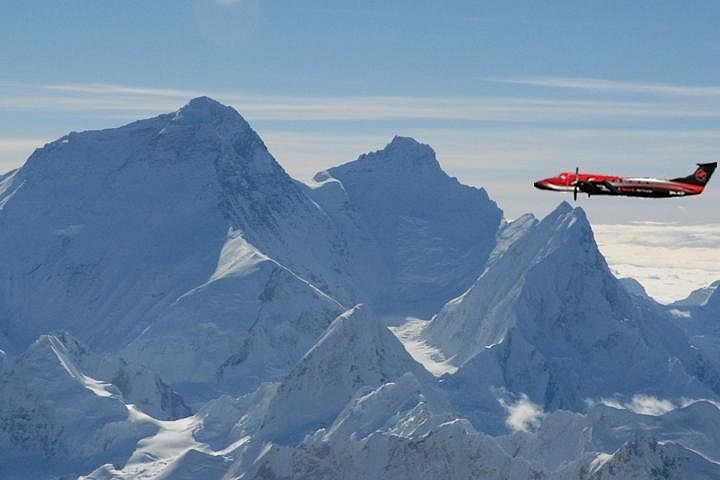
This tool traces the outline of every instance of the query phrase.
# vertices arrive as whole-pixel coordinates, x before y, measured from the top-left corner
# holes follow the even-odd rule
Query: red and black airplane
[[[625,177],[614,175],[608,175],[581,173],[577,168],[575,172],[563,172],[556,176],[537,181],[533,184],[537,189],[566,192],[572,192],[576,200],[578,191],[592,195],[607,195],[658,198],[680,197],[701,194],[717,166],[717,162],[711,163],[699,163],[696,171],[689,176],[667,180],[643,177]]]

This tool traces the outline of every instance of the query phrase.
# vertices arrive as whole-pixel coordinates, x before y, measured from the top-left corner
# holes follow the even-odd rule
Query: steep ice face
[[[516,306],[525,289],[548,284],[551,280],[564,281],[571,285],[579,278],[583,282],[603,277],[603,270],[607,272],[607,267],[594,244],[591,231],[581,210],[574,211],[570,205],[564,202],[537,225],[530,217],[520,223],[520,240],[509,242],[508,247],[500,247],[489,267],[464,294],[448,302],[426,327],[424,336],[431,343],[441,348],[447,357],[453,357],[456,365],[461,365],[468,359],[485,349],[501,342],[511,327],[518,322]],[[557,265],[573,277],[565,279],[556,271],[542,271],[547,265]],[[538,279],[536,285],[528,284],[528,277],[532,272]],[[600,292],[585,288],[586,295],[601,296]],[[542,319],[546,312],[533,312],[528,308],[530,314]],[[563,306],[557,295],[553,295],[556,308]],[[613,296],[620,295],[629,308],[629,298],[613,291]],[[574,301],[568,308],[580,307],[579,301]],[[592,308],[608,308],[606,300],[600,305]],[[598,272],[586,277],[584,273],[592,271],[599,268]],[[563,295],[563,287],[556,289]],[[547,273],[547,279],[540,278]]]
[[[446,405],[442,402],[437,402],[437,397],[432,395],[428,398],[425,392],[427,385],[422,385],[411,372],[406,372],[402,377],[381,385],[368,393],[362,390],[353,397],[322,436],[323,441],[342,441],[351,438],[363,438],[377,431],[386,431],[397,435],[410,436],[418,436],[431,431],[443,423],[455,419],[445,411]]]
[[[525,234],[531,231],[538,221],[532,214],[525,214],[510,222],[504,222],[501,226],[497,233],[495,246],[489,256],[486,268],[491,265],[494,261],[502,256],[512,245],[525,236]]]
[[[307,440],[300,446],[295,448],[284,446],[272,445],[259,457],[248,477],[255,479],[278,479],[283,478],[310,479],[326,479],[341,478],[350,480],[436,478],[481,478],[491,480],[518,480],[532,478],[530,469],[520,461],[515,460],[501,450],[493,439],[473,431],[468,422],[460,420],[445,422],[431,433],[416,437],[407,437],[378,432],[363,438],[345,440],[341,442],[318,441],[314,439]]]
[[[315,176],[314,181],[306,185],[298,182],[309,197],[322,207],[341,233],[343,242],[353,259],[354,280],[363,296],[363,301],[374,302],[382,296],[386,287],[386,280],[390,275],[389,266],[385,263],[381,249],[374,236],[356,208],[351,201],[342,183],[336,179],[328,176],[327,172],[322,172]]]
[[[677,479],[687,479],[708,480],[720,477],[720,465],[713,462],[693,451],[671,442],[658,442],[651,437],[642,437],[626,444],[621,448],[611,454],[602,455],[580,472],[580,479],[597,480],[616,480],[636,478]]]
[[[639,297],[645,300],[652,300],[650,296],[647,293],[644,287],[635,278],[630,277],[617,278],[621,285],[625,288],[627,292],[636,297]]]
[[[57,332],[40,338],[48,338],[52,343],[53,351],[62,359],[65,365],[71,366],[77,378],[90,378],[99,385],[104,384],[125,403],[134,404],[137,408],[145,413],[162,420],[179,418],[189,416],[191,412],[182,398],[153,371],[146,366],[130,362],[113,355],[99,355],[92,351],[88,347],[66,332]]]
[[[366,306],[359,305],[337,317],[322,337],[284,378],[270,403],[258,437],[280,443],[291,443],[302,439],[303,435],[322,427],[328,427],[355,394],[398,379],[408,372],[424,385],[429,395],[433,397],[432,386],[434,382],[430,374],[411,358],[391,332],[379,322]]]
[[[123,357],[149,366],[162,373],[164,379],[180,391],[183,397],[196,406],[221,394],[239,395],[254,390],[262,381],[278,381],[314,344],[334,318],[344,310],[340,304],[275,261],[260,253],[237,232],[230,235],[222,250],[218,264],[209,281],[185,294],[172,305],[135,340],[122,350]]]
[[[716,287],[719,282],[714,282],[709,287],[693,292],[686,301],[668,306],[669,311],[673,317],[674,323],[688,335],[693,346],[699,350],[713,364],[714,368],[720,370],[720,292]]]
[[[132,404],[141,411],[159,420],[173,420],[190,416],[192,412],[182,397],[156,373],[144,365],[136,364],[118,358],[112,363],[114,367],[111,376],[99,377],[105,379],[118,389],[124,402]]]
[[[373,303],[382,310],[421,314],[431,313],[446,301],[461,292],[480,274],[495,243],[495,236],[500,224],[502,213],[484,190],[463,185],[442,171],[431,148],[410,138],[396,137],[382,150],[362,155],[356,160],[317,174],[316,180],[326,182],[331,178],[339,181],[355,213],[375,240],[382,262],[388,270],[387,276],[378,278],[383,287],[380,297]]]
[[[116,129],[71,134],[36,151],[12,180],[11,195],[0,212],[0,223],[13,227],[0,229],[0,255],[4,266],[0,310],[7,313],[4,325],[20,346],[39,333],[59,328],[67,328],[95,345],[111,348],[144,328],[148,317],[209,276],[228,224],[217,204],[223,199],[214,163],[231,155],[213,124],[199,122],[198,108],[207,115],[214,106],[220,122],[227,114],[221,106],[202,101],[191,103],[176,113],[138,122]],[[239,137],[251,134],[244,121],[236,113],[234,123]]]
[[[129,410],[122,401],[120,392],[112,385],[86,375],[79,367],[78,361],[85,352],[77,349],[77,343],[62,336],[47,335],[39,338],[0,378],[0,452],[0,470],[5,478],[39,478],[50,476],[77,474],[93,465],[106,462],[123,463],[131,454],[137,441],[155,430],[151,423],[129,421]]]
[[[40,334],[57,328],[67,329],[98,348],[116,349],[136,336],[181,295],[206,282],[214,270],[229,229],[241,232],[254,246],[326,292],[345,302],[354,296],[350,255],[330,219],[277,164],[259,137],[238,113],[207,98],[196,99],[176,112],[113,129],[70,134],[35,151],[23,168],[0,181],[0,316],[8,344],[0,347],[20,351]]]
[[[494,398],[493,388],[528,394],[533,401],[547,408],[584,409],[585,399],[617,394],[646,393],[669,397],[717,395],[720,391],[719,376],[706,359],[690,346],[687,339],[660,308],[631,298],[610,272],[595,244],[590,227],[582,211],[563,204],[495,260],[465,295],[449,302],[427,327],[424,338],[462,367],[444,383],[458,406],[475,421],[491,429],[501,410]]]

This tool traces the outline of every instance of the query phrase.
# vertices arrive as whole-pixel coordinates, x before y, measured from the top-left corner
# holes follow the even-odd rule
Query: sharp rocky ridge
[[[564,203],[538,223],[532,225],[492,263],[464,294],[448,303],[426,326],[423,335],[426,342],[442,351],[459,370],[444,383],[450,394],[477,423],[493,430],[502,411],[497,391],[521,392],[546,409],[582,410],[589,399],[645,393],[658,397],[679,400],[683,397],[706,398],[720,394],[720,375],[708,356],[701,354],[686,335],[673,323],[673,316],[652,301],[630,295],[611,273],[594,240],[591,227],[583,211]]]
[[[702,292],[702,300],[667,308],[630,293],[608,270],[583,210],[564,203],[540,222],[529,214],[509,223],[483,189],[463,185],[443,171],[432,148],[408,137],[394,137],[386,147],[319,173],[307,185],[290,177],[238,111],[202,96],[177,111],[112,129],[69,134],[35,151],[21,169],[0,176],[0,470],[8,479],[78,477],[96,480],[126,478],[454,478],[541,479],[719,478],[720,353],[715,344],[718,292]],[[386,318],[421,317],[408,322],[402,344],[385,325]]]
[[[13,344],[8,348],[22,348],[40,334],[55,328],[65,328],[104,348],[118,348],[135,337],[179,297],[206,282],[216,270],[218,258],[230,232],[238,232],[256,248],[344,304],[355,300],[351,258],[341,234],[334,229],[331,221],[275,161],[260,138],[236,111],[203,96],[175,112],[113,129],[70,134],[37,150],[20,170],[3,180],[0,196],[0,222],[7,227],[0,229],[0,253],[3,287],[0,309],[4,314],[3,331]]]
[[[349,202],[348,212],[363,223],[383,267],[382,288],[374,302],[380,309],[422,315],[432,314],[449,299],[459,294],[482,272],[488,257],[496,242],[495,237],[502,219],[502,212],[488,196],[484,189],[463,185],[442,170],[431,147],[410,138],[396,136],[384,149],[362,155],[358,159],[316,174],[315,181],[326,183],[336,179]]]

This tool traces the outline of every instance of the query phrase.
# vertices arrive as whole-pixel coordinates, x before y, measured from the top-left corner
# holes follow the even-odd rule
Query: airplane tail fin
[[[677,178],[671,180],[678,182],[694,185],[703,186],[703,187],[707,184],[717,167],[717,162],[710,163],[699,163],[697,168],[694,173],[686,177]]]

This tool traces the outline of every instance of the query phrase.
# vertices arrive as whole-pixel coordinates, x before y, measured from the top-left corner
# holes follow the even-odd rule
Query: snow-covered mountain
[[[226,242],[238,233],[253,246],[342,303],[355,297],[351,256],[329,218],[277,164],[255,132],[237,112],[203,96],[173,113],[108,130],[72,133],[35,151],[22,168],[1,181],[0,189],[0,318],[4,335],[12,344],[2,346],[19,351],[40,334],[60,327],[103,349],[118,348],[139,334],[182,295],[206,283],[217,269],[218,258]]]
[[[664,424],[669,413],[658,418],[600,406],[585,415],[559,411],[545,417],[537,431],[516,433],[503,437],[491,437],[475,430],[466,420],[446,421],[418,434],[394,431],[390,428],[381,428],[368,435],[331,439],[321,433],[308,437],[297,447],[272,446],[263,451],[250,478],[267,479],[293,478],[302,479],[346,479],[479,478],[519,480],[533,479],[576,480],[623,479],[711,479],[720,474],[720,466],[714,458],[719,444],[711,443],[697,449],[681,430],[672,431],[672,426]],[[717,419],[720,411],[713,406],[711,417]],[[637,423],[631,432],[624,422]],[[675,440],[665,439],[674,434]],[[695,421],[705,417],[696,416]]]
[[[98,360],[73,338],[62,335],[42,335],[0,377],[0,476],[5,479],[47,478],[82,473],[104,462],[124,463],[134,450],[137,441],[156,432],[155,426],[150,422],[144,421],[134,408],[127,405],[120,388],[112,384],[87,375],[82,369],[82,364],[91,362],[98,366]],[[169,389],[161,391],[151,389],[143,394],[151,406],[175,402],[175,413],[182,402]],[[123,385],[126,390],[139,389],[144,384],[128,377]],[[162,413],[159,407],[155,415]]]
[[[668,309],[672,316],[674,323],[688,335],[694,348],[698,349],[704,356],[710,360],[715,369],[720,369],[720,291],[716,288],[719,282],[714,282],[710,286],[692,293],[686,301],[670,305]]]
[[[495,236],[502,218],[502,212],[483,189],[463,185],[442,170],[431,147],[406,137],[396,137],[384,149],[363,155],[356,160],[319,173],[314,177],[317,182],[340,181],[335,190],[347,196],[356,217],[360,219],[375,242],[382,264],[387,269],[383,272],[383,287],[375,304],[383,310],[413,314],[433,313],[448,300],[462,292],[482,271],[495,242]]]
[[[262,424],[257,434],[259,438],[272,440],[281,444],[301,439],[305,434],[330,425],[354,395],[361,394],[409,374],[418,382],[425,386],[426,393],[437,402],[441,402],[433,390],[434,381],[429,373],[411,358],[397,338],[363,305],[359,305],[337,317],[322,337],[284,378],[270,402]]]
[[[196,406],[220,393],[248,393],[264,381],[277,380],[308,350],[336,315],[359,300],[387,309],[396,297],[398,305],[443,304],[483,269],[501,214],[483,190],[461,185],[442,171],[431,149],[408,138],[397,138],[385,148],[331,171],[344,181],[329,177],[308,187],[289,177],[243,118],[231,108],[201,96],[175,112],[113,129],[72,133],[35,151],[24,167],[0,180],[0,226],[0,287],[0,348],[18,354],[37,336],[58,329],[67,330],[100,351],[119,351],[126,360],[149,365]],[[401,230],[386,233],[382,228],[399,225]]]
[[[385,148],[320,173],[307,185],[290,178],[238,112],[203,96],[172,113],[109,130],[72,133],[36,151],[23,168],[0,177],[0,478],[172,479],[279,478],[413,479],[418,478],[561,479],[720,478],[720,359],[710,342],[720,302],[717,292],[701,306],[666,308],[627,293],[600,256],[584,213],[565,204],[541,221],[528,214],[508,223],[483,189],[465,186],[443,172],[430,146],[397,136]],[[405,345],[383,324],[387,317],[417,316],[409,329],[396,328]],[[431,375],[418,360],[439,362]]]
[[[611,400],[591,406],[585,414],[558,410],[550,413],[539,412],[536,419],[508,435],[495,437],[479,432],[438,393],[431,377],[417,365],[366,307],[357,307],[338,317],[319,341],[278,385],[264,386],[245,398],[216,400],[196,415],[195,439],[204,443],[206,450],[191,449],[161,464],[154,459],[140,459],[121,471],[103,467],[87,478],[133,478],[131,471],[152,478],[171,478],[182,468],[220,478],[224,475],[266,479],[297,478],[401,479],[422,478],[573,479],[630,478],[712,478],[720,472],[717,456],[720,445],[720,408],[702,400],[679,407],[659,398],[636,396],[627,406]],[[511,417],[527,415],[520,409],[510,405]]]
[[[634,296],[639,297],[646,300],[652,300],[645,289],[642,284],[635,279],[631,277],[622,277],[617,279],[625,289],[629,293]]]
[[[184,294],[165,311],[137,338],[121,351],[124,358],[149,366],[158,371],[190,402],[196,406],[223,393],[239,394],[252,391],[263,381],[278,380],[314,344],[330,323],[343,309],[339,303],[277,262],[260,253],[236,233],[230,236],[223,247],[216,270],[207,282]]]
[[[720,285],[720,280],[718,280],[705,287],[693,291],[684,299],[674,302],[669,306],[676,307],[684,307],[701,306],[705,305],[710,298]]]
[[[668,398],[717,396],[720,392],[720,376],[707,358],[691,347],[688,339],[661,308],[637,298],[632,298],[610,272],[594,241],[591,228],[582,210],[563,203],[498,257],[469,290],[448,304],[425,328],[424,339],[438,349],[460,369],[444,381],[460,409],[488,428],[497,421],[498,406],[496,398],[504,391],[527,395],[534,402],[551,409],[562,408],[582,410],[588,399],[643,393]]]

